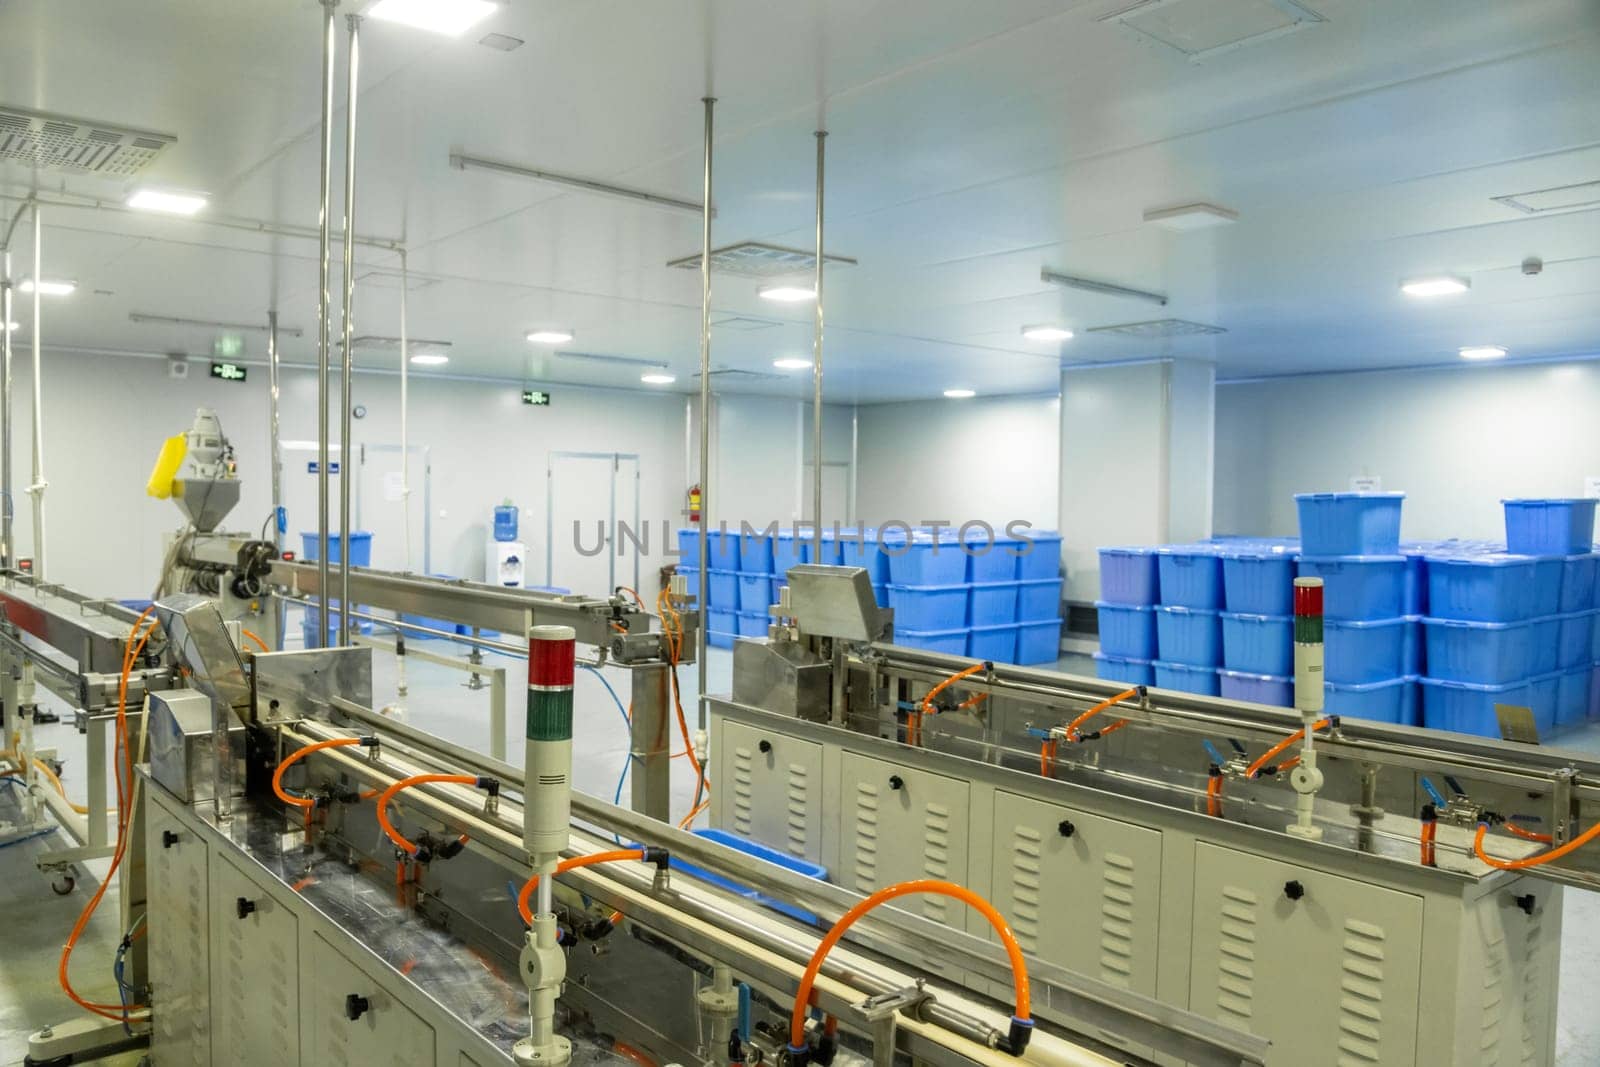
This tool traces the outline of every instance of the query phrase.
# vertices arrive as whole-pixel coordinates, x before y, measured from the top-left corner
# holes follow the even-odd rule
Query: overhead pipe
[[[352,377],[353,359],[354,241],[346,239],[343,244],[343,323],[342,334],[340,470],[340,530],[341,546],[339,568],[340,605],[338,640],[341,647],[350,645],[349,590],[349,571],[352,534],[350,516],[353,451],[352,444]],[[356,116],[359,68],[359,39],[360,15],[346,15],[348,43],[346,102],[344,215],[343,234],[354,235],[355,215]]]
[[[46,577],[45,491],[48,485],[44,472],[42,418],[42,353],[41,332],[42,224],[39,206],[36,201],[33,206],[34,241],[33,245],[32,358],[32,481],[27,490],[33,500],[33,576],[41,584]]]
[[[329,452],[328,381],[330,358],[330,224],[332,124],[335,36],[335,12],[339,0],[323,0],[322,122],[319,214],[319,253],[318,374],[317,404],[318,412],[318,599],[319,621],[315,648],[326,647],[330,604],[329,587]]]
[[[710,519],[715,498],[709,483],[709,439],[711,383],[710,342],[713,158],[713,128],[715,97],[703,97],[704,118],[701,283],[700,406],[699,465],[699,484],[701,495],[697,604],[701,617],[696,636],[698,694],[697,712],[696,757],[703,764],[708,722],[707,686],[708,571]]]
[[[814,351],[813,362],[813,559],[821,561],[823,557],[823,406],[824,254],[824,179],[826,130],[815,131],[816,144],[815,251]]]

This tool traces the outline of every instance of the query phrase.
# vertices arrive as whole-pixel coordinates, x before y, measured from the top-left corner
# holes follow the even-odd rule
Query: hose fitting
[[[1019,1057],[1023,1055],[1029,1043],[1034,1027],[1034,1021],[1013,1016],[1010,1021],[1009,1029],[1003,1050],[1015,1057]]]
[[[465,842],[460,838],[456,838],[440,848],[438,854],[441,859],[448,860],[459,854],[465,848]]]
[[[670,852],[668,848],[661,846],[643,846],[642,851],[641,862],[654,864],[658,871],[663,871],[668,869],[670,862]]]
[[[479,776],[476,782],[476,787],[485,791],[489,796],[494,797],[498,796],[500,789],[500,782],[497,778],[484,776]]]
[[[798,1046],[790,1044],[785,1046],[789,1061],[789,1067],[808,1067],[811,1057],[811,1048],[804,1044]]]
[[[831,1067],[838,1050],[837,1041],[832,1035],[825,1033],[818,1039],[817,1047],[813,1058],[820,1067]]]

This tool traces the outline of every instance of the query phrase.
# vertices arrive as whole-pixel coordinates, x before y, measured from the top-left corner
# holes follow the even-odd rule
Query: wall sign
[[[247,379],[248,367],[232,362],[214,361],[210,364],[210,376],[214,379],[218,379],[226,381],[243,382]]]
[[[538,406],[549,406],[551,402],[551,395],[548,391],[534,390],[522,390],[521,396],[522,402],[527,405]]]

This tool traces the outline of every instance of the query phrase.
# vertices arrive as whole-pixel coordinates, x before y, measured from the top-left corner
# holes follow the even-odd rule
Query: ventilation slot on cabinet
[[[1223,888],[1223,903],[1220,911],[1217,1003],[1226,1020],[1246,1022],[1253,1017],[1253,985],[1255,974],[1258,899],[1256,894],[1241,888],[1229,886]]]
[[[733,783],[734,805],[734,829],[736,833],[747,837],[752,834],[753,815],[753,784],[752,767],[753,753],[748,747],[738,746],[735,750]]]
[[[1386,934],[1381,926],[1354,919],[1345,921],[1342,964],[1338,1048],[1344,1054],[1341,1063],[1379,1063],[1381,1054],[1386,947]]]
[[[857,783],[857,796],[854,841],[854,868],[855,888],[859,891],[871,892],[879,887],[877,879],[878,856],[879,800],[877,788],[868,782]]]
[[[1015,830],[1012,843],[1012,929],[1023,949],[1032,953],[1038,949],[1039,923],[1042,882],[1042,835],[1030,827],[1018,826]]]
[[[806,766],[791,762],[788,766],[787,785],[787,838],[789,851],[794,855],[802,857],[807,855],[809,824],[807,804],[809,791],[809,782]]]
[[[1102,878],[1102,890],[1100,958],[1102,979],[1121,988],[1130,988],[1133,975],[1134,937],[1134,864],[1130,857],[1109,853],[1105,856]]]
[[[1543,954],[1541,935],[1541,923],[1536,915],[1526,922],[1522,955],[1524,963],[1522,971],[1524,978],[1521,1002],[1522,1028],[1522,1051],[1521,1062],[1527,1066],[1543,1062],[1539,1037],[1545,1030],[1545,1020],[1550,1009],[1541,980],[1545,969],[1538,963]]]
[[[929,803],[924,808],[924,858],[923,869],[926,876],[935,879],[948,879],[950,875],[950,840],[951,810],[945,805]],[[923,898],[923,908],[925,916],[935,921],[946,922],[950,911],[950,899],[943,896],[927,894]]]

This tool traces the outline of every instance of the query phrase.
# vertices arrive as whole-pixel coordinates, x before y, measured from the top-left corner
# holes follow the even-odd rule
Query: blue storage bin
[[[767,607],[775,602],[771,599],[772,589],[772,575],[765,573],[740,573],[737,578],[738,586],[738,608],[744,612],[760,612],[764,614]]]
[[[981,528],[969,528],[964,533],[963,548],[967,558],[967,582],[993,582],[1015,580],[1018,566],[1019,552],[1022,541],[1018,538],[996,531],[986,531]]]
[[[1494,708],[1496,704],[1528,705],[1531,690],[1527,680],[1523,679],[1497,684],[1485,684],[1453,681],[1424,676],[1420,681],[1423,693],[1422,724],[1429,728],[1496,738],[1501,736]]]
[[[1419,676],[1425,673],[1425,640],[1421,616],[1411,615],[1405,617],[1404,640],[1402,655],[1402,674]]]
[[[831,529],[825,529],[821,541],[822,556],[817,562],[825,565],[836,566],[841,565],[843,560],[843,544],[842,537],[838,535]]]
[[[1295,494],[1303,554],[1310,556],[1338,556],[1393,555],[1398,553],[1402,501],[1405,495],[1401,492],[1375,493],[1339,492]]]
[[[1558,677],[1554,719],[1555,726],[1566,726],[1581,722],[1587,717],[1587,712],[1592,666],[1587,664],[1561,672]]]
[[[965,655],[968,631],[965,627],[952,629],[925,631],[913,630],[901,630],[896,626],[894,642],[902,646],[955,655]]]
[[[1055,531],[1029,530],[1019,535],[1020,544],[1014,547],[1022,553],[1015,558],[1016,566],[1015,577],[1022,580],[1055,578],[1061,575],[1061,554],[1062,536]]]
[[[1510,552],[1538,555],[1566,555],[1591,552],[1594,548],[1595,499],[1509,499],[1502,501],[1505,512],[1507,547]]]
[[[1401,725],[1412,726],[1420,726],[1422,721],[1421,716],[1421,693],[1420,676],[1408,676],[1407,680],[1408,684],[1403,688],[1403,701]]]
[[[1528,682],[1528,706],[1532,712],[1536,727],[1541,735],[1555,729],[1557,706],[1559,696],[1560,672],[1552,672],[1531,678]]]
[[[739,535],[739,559],[738,568],[741,572],[769,574],[774,573],[774,536],[769,536],[762,530],[742,529]]]
[[[1561,589],[1557,611],[1564,613],[1588,610],[1596,607],[1595,596],[1597,565],[1600,565],[1600,555],[1593,553],[1585,553],[1563,557]]]
[[[796,535],[794,530],[780,531],[772,544],[773,560],[772,573],[782,576],[793,567],[808,562],[811,549],[811,542]]]
[[[716,829],[691,830],[695,836],[737,850],[762,861],[819,881],[827,881],[826,867],[793,856],[759,843],[743,839],[730,832]],[[748,886],[706,871],[673,857],[668,861],[672,869],[794,918],[804,923],[814,924],[817,916],[763,894]]]
[[[1019,621],[1040,621],[1061,616],[1063,578],[1048,579],[1029,579],[1018,582],[1017,617]]]
[[[738,636],[746,638],[765,638],[768,634],[768,628],[771,621],[770,617],[765,611],[759,612],[745,612],[741,611],[736,614]]]
[[[770,596],[769,604],[775,605],[779,603],[781,599],[781,589],[787,582],[787,578],[781,575],[773,575],[770,580],[769,596]]]
[[[709,569],[731,571],[741,570],[741,540],[736,532],[719,529],[706,532]]]
[[[1592,611],[1580,611],[1559,616],[1557,668],[1564,670],[1579,667],[1592,662],[1593,632],[1596,621],[1596,613]]]
[[[874,528],[862,528],[858,530],[842,531],[837,543],[842,564],[846,566],[857,566],[866,569],[874,585],[886,585],[889,580],[889,560],[878,540],[878,531]]]
[[[1002,625],[974,625],[969,632],[966,650],[966,655],[976,660],[1000,663],[1015,663],[1019,625],[1012,623]]]
[[[1159,603],[1159,572],[1156,549],[1152,547],[1110,547],[1099,549],[1101,597],[1106,602],[1147,606]]]
[[[894,533],[884,537],[882,550],[887,557],[891,584],[906,586],[929,585],[956,585],[965,582],[967,557],[953,533],[945,532],[938,537],[922,532],[917,532],[908,537]]]
[[[1532,617],[1554,615],[1559,613],[1563,578],[1563,557],[1555,556],[1533,557],[1533,582],[1531,612]]]
[[[1294,682],[1292,677],[1252,673],[1223,669],[1218,672],[1219,678],[1219,693],[1224,698],[1277,707],[1293,707]]]
[[[1532,557],[1495,553],[1475,555],[1433,555],[1428,560],[1429,599],[1432,617],[1494,622],[1510,622],[1528,619],[1534,615],[1536,594],[1536,562]]]
[[[714,607],[707,612],[707,628],[709,632],[717,632],[727,634],[737,634],[736,612],[730,607]]]
[[[1018,629],[1017,652],[1016,663],[1025,665],[1030,664],[1053,663],[1060,659],[1061,618],[1051,620],[1031,621],[1020,623]]]
[[[1224,665],[1227,669],[1248,673],[1270,675],[1293,675],[1293,617],[1254,615],[1224,612],[1220,614]]]
[[[885,608],[889,606],[888,593],[888,588],[887,584],[881,583],[874,583],[872,586],[874,598],[877,605]]]
[[[1156,608],[1158,635],[1157,646],[1162,660],[1166,662],[1215,667],[1221,663],[1221,628],[1218,613],[1214,611],[1163,605]]]
[[[1402,612],[1407,615],[1421,616],[1428,614],[1427,581],[1427,565],[1426,550],[1419,547],[1402,546],[1401,553],[1406,561],[1403,580],[1402,597]]]
[[[1530,676],[1556,672],[1559,668],[1560,655],[1561,617],[1553,615],[1528,621],[1530,650],[1527,672]]]
[[[715,609],[735,610],[739,603],[739,576],[735,571],[712,569],[708,571],[708,607]]]
[[[350,533],[350,565],[357,567],[370,567],[372,535],[369,531],[356,530]],[[302,562],[317,562],[321,557],[319,550],[320,540],[317,531],[302,531],[302,549],[300,558]],[[328,538],[330,550],[327,560],[331,563],[338,563],[343,561],[343,538],[339,532],[330,532]]]
[[[1219,670],[1214,667],[1204,667],[1174,663],[1158,659],[1153,664],[1157,687],[1165,689],[1202,695],[1217,696],[1220,692]]]
[[[974,627],[982,627],[1014,624],[1018,619],[1018,583],[1014,581],[978,582],[970,586],[967,622]]]
[[[1591,673],[1587,715],[1590,720],[1600,719],[1600,663],[1596,663]]]
[[[1429,676],[1438,680],[1493,685],[1503,685],[1529,676],[1532,659],[1532,626],[1529,622],[1501,623],[1431,618],[1423,619],[1426,644],[1426,657]]]
[[[1416,683],[1412,677],[1400,676],[1358,684],[1339,684],[1326,682],[1324,692],[1324,714],[1409,725],[1407,721],[1411,704],[1407,694]]]
[[[1097,652],[1092,655],[1096,663],[1097,677],[1103,680],[1124,682],[1129,685],[1155,685],[1153,664],[1148,660],[1111,656]]]
[[[965,584],[935,585],[904,585],[892,584],[888,586],[890,608],[894,610],[897,633],[902,627],[915,631],[946,631],[967,626],[968,588]]]
[[[679,528],[676,532],[679,559],[685,563],[698,566],[699,550],[699,529],[692,528]]]
[[[1302,557],[1299,566],[1300,577],[1320,577],[1324,583],[1324,616],[1331,619],[1370,620],[1395,618],[1403,615],[1405,557],[1397,555],[1378,556]]]
[[[714,630],[707,630],[707,644],[711,647],[723,649],[731,649],[735,639],[735,634]]]
[[[1409,675],[1404,656],[1408,619],[1401,617],[1392,619],[1359,621],[1325,619],[1324,624],[1325,677],[1328,682],[1343,685],[1362,685]]]
[[[1223,608],[1222,562],[1214,547],[1201,545],[1172,545],[1158,549],[1159,584],[1163,604],[1211,610]]]
[[[1109,656],[1147,660],[1155,660],[1157,649],[1157,626],[1154,608],[1106,603],[1096,602],[1100,650]]]
[[[1262,547],[1255,549],[1236,549],[1222,553],[1223,597],[1229,611],[1242,614],[1271,615],[1292,615],[1293,581],[1296,575],[1297,553],[1282,548]]]

